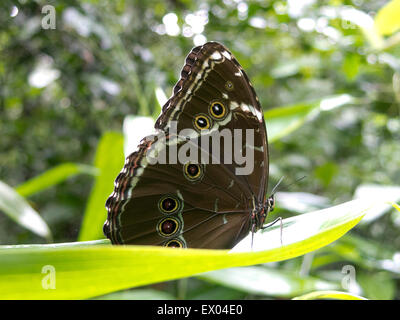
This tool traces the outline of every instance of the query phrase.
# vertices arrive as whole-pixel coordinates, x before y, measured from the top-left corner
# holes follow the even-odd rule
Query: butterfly
[[[103,228],[104,234],[114,244],[159,245],[169,247],[224,249],[231,248],[247,235],[264,228],[265,219],[274,206],[274,196],[266,197],[269,173],[269,160],[266,128],[259,100],[245,72],[237,60],[225,46],[217,42],[209,42],[193,48],[186,58],[179,80],[173,88],[173,94],[165,104],[155,124],[155,134],[143,138],[136,150],[127,157],[123,168],[114,183],[114,190],[106,202],[108,216]],[[225,135],[213,145],[194,143],[212,138],[223,131]],[[251,163],[244,163],[243,154],[252,155]],[[177,158],[186,158],[182,162]]]

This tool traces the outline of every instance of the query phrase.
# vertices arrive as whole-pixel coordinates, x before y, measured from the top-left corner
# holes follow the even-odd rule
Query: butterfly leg
[[[278,222],[279,220],[280,224],[280,239],[281,245],[283,244],[282,239],[282,234],[283,228],[282,217],[278,217],[278,218],[271,222],[265,225],[261,228],[263,230],[268,228],[272,226]]]
[[[252,235],[251,244],[251,248],[253,248],[254,238],[255,228],[255,224],[253,224],[252,227],[251,231]]]

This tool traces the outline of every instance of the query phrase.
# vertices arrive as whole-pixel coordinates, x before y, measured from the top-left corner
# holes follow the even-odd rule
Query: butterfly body
[[[106,236],[115,244],[132,244],[159,245],[175,247],[216,248],[231,248],[249,233],[262,229],[267,213],[272,210],[273,198],[266,198],[269,166],[267,136],[261,106],[247,76],[238,62],[224,46],[215,42],[209,42],[193,49],[188,55],[179,80],[173,90],[173,94],[163,107],[155,125],[155,134],[144,138],[136,151],[126,158],[124,167],[116,179],[114,191],[106,202],[108,216],[103,229]],[[244,154],[253,156],[247,163]]]

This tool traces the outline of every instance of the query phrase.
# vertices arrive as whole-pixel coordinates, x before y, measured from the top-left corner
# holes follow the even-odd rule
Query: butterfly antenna
[[[271,196],[275,194],[277,191],[277,190],[284,178],[284,177],[283,175],[273,189],[271,193]],[[285,189],[287,189],[291,186],[304,179],[305,178],[307,177],[305,176],[303,176],[297,179],[292,183],[290,184],[285,186]]]
[[[287,188],[287,189],[291,186],[297,183],[307,177],[305,176],[303,176],[297,179],[292,183],[285,187]]]
[[[271,196],[274,195],[277,189],[283,180],[284,178],[284,176],[282,176],[278,182],[272,190],[271,195]]]

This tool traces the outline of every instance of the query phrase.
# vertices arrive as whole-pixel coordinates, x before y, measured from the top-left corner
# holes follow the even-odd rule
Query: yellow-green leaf
[[[375,17],[374,23],[377,30],[379,34],[384,35],[390,35],[400,29],[400,0],[393,0],[388,3],[382,8],[378,12]]]
[[[46,189],[57,184],[62,182],[71,177],[78,174],[86,174],[97,175],[97,170],[93,167],[88,165],[73,163],[64,163],[48,170],[38,176],[31,179],[16,187],[16,191],[22,196],[26,197]]]
[[[307,121],[314,118],[316,116],[322,111],[327,111],[348,104],[357,102],[355,98],[346,94],[341,94],[339,95],[330,96],[319,100],[311,102],[307,102],[275,108],[264,112],[264,116],[267,128],[269,142],[273,142],[280,139],[296,130],[300,127]]]
[[[109,195],[112,193],[114,185],[114,181],[124,164],[123,145],[123,138],[122,134],[115,132],[107,132],[102,137],[97,148],[95,158],[95,167],[99,170],[99,174],[96,177],[88,202],[84,215],[81,230],[80,228],[79,240],[82,241],[99,239],[103,238],[102,229],[103,224],[107,216],[106,215],[105,203]]]
[[[0,247],[0,299],[72,299],[89,298],[124,289],[196,275],[213,270],[271,262],[294,258],[322,247],[336,240],[357,224],[368,211],[374,209],[374,205],[361,200],[355,200],[333,207],[283,220],[283,231],[282,245],[280,239],[280,228],[269,228],[255,235],[253,251],[250,246],[251,236],[247,237],[232,251],[222,250],[181,249],[147,246],[113,246],[107,245],[91,246],[85,242],[59,245],[7,246]],[[45,289],[42,281],[50,280],[48,272],[53,269],[56,289]]]
[[[313,300],[330,299],[351,300],[368,300],[365,298],[360,296],[345,292],[335,291],[317,291],[315,292],[309,293],[292,299],[295,300]]]

